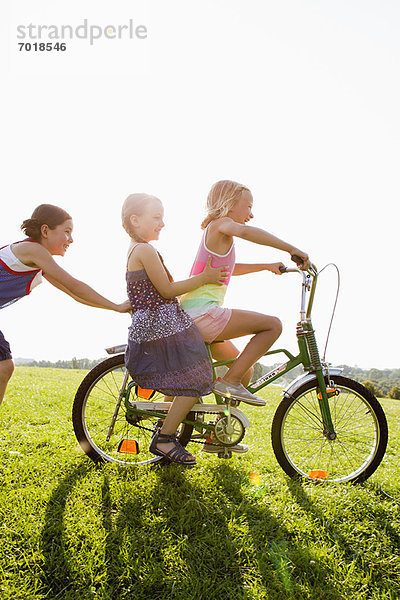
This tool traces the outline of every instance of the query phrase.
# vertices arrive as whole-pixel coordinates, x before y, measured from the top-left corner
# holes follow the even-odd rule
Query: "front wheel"
[[[84,452],[95,462],[109,461],[124,466],[136,466],[166,462],[163,458],[154,456],[148,450],[153,432],[158,420],[158,416],[128,413],[125,404],[125,392],[132,381],[125,367],[123,353],[105,360],[92,369],[83,380],[78,389],[74,400],[72,417],[75,434]],[[179,442],[185,446],[188,442],[192,432],[192,427],[186,424],[181,424],[179,434]],[[129,399],[131,404],[145,398],[137,396],[137,388],[132,385]],[[163,402],[164,396],[159,392],[155,392],[148,402]]]
[[[297,477],[334,482],[362,482],[375,472],[385,453],[388,437],[387,421],[381,406],[374,396],[361,384],[345,377],[335,375],[330,377],[338,394],[329,398],[330,409],[336,436],[335,440],[329,440],[325,435],[318,402],[319,389],[316,379],[306,382],[291,394],[284,397],[277,409],[272,424],[272,445],[277,460],[284,471],[291,477]]]

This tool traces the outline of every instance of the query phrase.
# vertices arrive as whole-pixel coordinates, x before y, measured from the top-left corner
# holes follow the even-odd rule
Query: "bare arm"
[[[48,251],[39,244],[31,244],[23,250],[24,254],[23,262],[30,263],[34,266],[43,270],[45,278],[56,287],[69,295],[78,301],[89,306],[102,308],[112,310],[119,312],[127,312],[129,309],[129,302],[127,301],[121,304],[115,304],[102,296],[89,286],[83,282],[73,277],[56,263]]]
[[[294,246],[280,239],[266,231],[259,228],[238,223],[227,217],[222,219],[217,230],[221,233],[231,237],[235,236],[258,244],[272,247],[284,251],[288,252],[291,256],[296,255],[303,259],[303,268],[308,268],[310,265],[308,255]]]
[[[210,267],[211,257],[208,261],[203,273],[182,281],[170,282],[165,270],[155,249],[149,244],[141,244],[136,251],[136,260],[140,261],[147,273],[149,278],[160,294],[165,298],[172,298],[196,289],[202,285],[209,283],[222,284],[227,277],[226,271],[226,267],[216,268]],[[128,269],[130,268],[128,262]]]
[[[72,293],[71,291],[54,279],[47,274],[44,274],[44,277],[53,285],[71,297],[76,301],[85,305],[93,307],[102,308],[106,308],[102,303],[98,303],[90,302],[79,297]],[[131,308],[130,300],[126,300],[126,301],[116,306],[120,307],[116,310],[119,312],[128,312]]]
[[[282,274],[278,267],[284,267],[284,264],[280,262],[274,263],[268,264],[264,263],[262,264],[244,264],[236,263],[232,274],[235,276],[258,272],[266,270],[272,272],[276,274]]]

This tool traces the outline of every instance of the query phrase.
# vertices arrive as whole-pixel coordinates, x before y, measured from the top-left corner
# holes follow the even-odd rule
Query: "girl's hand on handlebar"
[[[301,270],[308,270],[311,266],[311,262],[310,262],[308,254],[296,248],[292,248],[291,252],[290,252],[292,259],[298,266]],[[295,259],[301,259],[302,261],[303,262],[299,262],[299,261]]]
[[[276,262],[278,263],[267,264],[265,267],[265,269],[275,274],[280,275],[283,273],[282,269],[283,267],[284,270],[285,266],[282,262]]]
[[[212,267],[211,264],[212,257],[209,257],[203,272],[204,277],[207,283],[222,284],[226,282],[229,277],[230,272],[227,266],[216,268]]]

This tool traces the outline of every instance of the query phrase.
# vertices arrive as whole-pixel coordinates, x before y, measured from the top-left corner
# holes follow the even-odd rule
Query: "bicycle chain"
[[[152,429],[139,425],[135,424],[134,426],[143,430],[145,430],[154,433],[154,428]],[[207,444],[218,447],[222,446],[228,448],[230,447],[228,446],[224,446],[221,444],[211,442],[207,442]],[[191,443],[203,444],[206,442],[204,441],[199,441],[191,439],[190,440]]]

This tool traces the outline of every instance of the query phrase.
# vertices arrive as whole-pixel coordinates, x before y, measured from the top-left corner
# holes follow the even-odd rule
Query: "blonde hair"
[[[128,196],[124,202],[121,210],[122,226],[131,238],[138,243],[148,243],[135,233],[131,221],[131,216],[135,215],[137,216],[141,216],[149,204],[154,201],[162,202],[157,197],[143,193],[136,193]],[[165,265],[161,255],[157,250],[157,253],[165,270],[170,281],[172,282],[173,280],[172,276]]]
[[[143,193],[137,193],[133,194],[130,194],[123,203],[121,214],[122,222],[123,227],[130,237],[139,242],[144,242],[140,237],[136,235],[132,226],[131,219],[132,215],[141,216],[148,205],[155,200],[161,202],[157,197]]]
[[[200,226],[204,229],[214,220],[226,216],[240,198],[242,191],[250,191],[248,187],[234,181],[226,180],[222,180],[215,183],[212,187],[207,198],[207,215]]]

